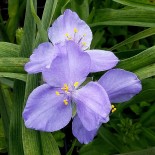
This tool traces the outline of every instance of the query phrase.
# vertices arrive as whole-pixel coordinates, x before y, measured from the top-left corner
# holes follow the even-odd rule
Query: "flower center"
[[[69,90],[69,86],[66,84],[64,84],[64,85],[61,89],[65,91],[67,94]]]
[[[78,29],[76,28],[73,29],[74,35],[72,36],[71,34],[67,33],[65,33],[65,35],[68,41],[69,40],[74,40],[77,33],[78,33]],[[81,46],[86,46],[88,44],[85,42],[81,42],[82,40],[86,35],[85,32],[82,37],[81,35],[81,37],[77,42],[81,44],[83,45]]]
[[[80,82],[74,82],[73,86],[75,87],[69,87],[69,85],[65,83],[62,88],[61,87],[62,92],[57,91],[55,92],[58,97],[60,94],[66,94],[66,99],[63,100],[63,103],[66,105],[68,105],[69,101],[68,100],[71,96],[71,92],[75,90],[74,89],[78,87],[79,83]]]

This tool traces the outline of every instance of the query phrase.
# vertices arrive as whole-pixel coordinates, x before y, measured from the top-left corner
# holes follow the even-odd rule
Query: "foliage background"
[[[115,154],[128,155],[155,155],[155,77],[155,13],[155,0],[77,0],[51,0],[41,1],[31,0],[3,0],[0,5],[0,94],[0,152],[5,154],[14,155],[57,155],[61,154],[74,155],[111,155]],[[70,124],[60,131],[52,133],[47,133],[26,129],[22,119],[21,114],[27,98],[31,91],[40,84],[41,79],[40,75],[27,75],[23,68],[34,48],[40,43],[48,40],[47,35],[47,29],[52,23],[66,8],[76,11],[80,17],[88,23],[92,30],[94,37],[91,45],[91,49],[104,49],[112,51],[118,56],[121,61],[116,67],[125,69],[136,73],[142,81],[143,91],[128,102],[116,105],[117,111],[110,116],[110,121],[106,124],[102,125],[95,139],[87,145],[82,145],[73,137]],[[96,81],[103,73],[90,74]]]

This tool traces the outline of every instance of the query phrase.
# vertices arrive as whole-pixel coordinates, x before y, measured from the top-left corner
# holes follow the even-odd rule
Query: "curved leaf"
[[[130,6],[144,9],[149,10],[150,10],[154,11],[155,9],[155,1],[153,0],[113,0],[116,2],[126,5]]]
[[[155,27],[155,12],[153,11],[146,10],[137,8],[133,8],[135,9],[121,9],[117,10],[111,9],[98,9],[95,13],[94,19],[90,25],[91,27],[103,25],[127,25],[136,26],[151,27]]]
[[[136,34],[121,42],[115,45],[108,50],[113,50],[125,45],[138,40],[148,37],[155,34],[155,28],[149,28]]]
[[[155,63],[155,46],[154,46],[150,48],[149,48],[138,54],[130,58],[120,61],[120,62],[117,66],[117,68],[121,68],[131,71],[137,70],[144,67],[152,64]]]

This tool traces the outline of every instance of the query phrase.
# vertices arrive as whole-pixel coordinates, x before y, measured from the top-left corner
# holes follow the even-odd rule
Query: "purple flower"
[[[52,43],[48,42],[40,44],[37,49],[35,49],[31,57],[30,58],[30,62],[28,62],[25,66],[25,70],[29,73],[36,73],[41,72],[45,69],[49,67],[57,55],[57,53],[53,47],[53,45],[60,44],[58,43],[65,44],[66,39],[67,40],[71,40],[75,42],[82,50],[89,54],[89,55],[91,59],[91,63],[90,72],[97,72],[107,70],[113,68],[117,64],[119,60],[118,59],[113,53],[109,51],[99,50],[87,50],[90,46],[92,39],[92,33],[89,27],[84,21],[80,19],[76,13],[71,11],[72,10],[67,9],[64,13],[63,15],[59,16],[55,22],[53,23],[52,27],[49,28],[48,33],[49,38]]]
[[[43,75],[44,79],[47,83],[40,86],[33,90],[33,91],[28,98],[26,105],[23,112],[23,116],[26,127],[37,130],[46,131],[50,132],[58,130],[62,128],[68,124],[72,117],[72,108],[75,107],[76,109],[76,114],[81,123],[87,131],[96,130],[102,122],[107,122],[107,118],[111,110],[111,105],[108,96],[106,92],[102,86],[96,82],[90,82],[86,85],[82,87],[80,85],[86,78],[90,71],[90,63],[91,63],[89,55],[81,50],[78,45],[72,41],[68,41],[62,46],[58,46],[59,51],[59,55],[54,59],[49,69],[43,71]],[[76,116],[73,121],[76,123]]]
[[[104,74],[99,80],[98,82],[106,91],[112,103],[124,102],[129,100],[134,96],[140,92],[142,88],[142,86],[140,81],[134,73],[120,69],[112,69]],[[91,142],[97,133],[97,130],[99,129],[96,129],[89,131],[84,127],[80,120],[78,116],[75,116],[75,117],[72,124],[73,133],[75,137],[79,140],[79,142],[87,144],[87,143]],[[106,122],[108,121],[109,117],[107,117],[105,121]]]
[[[107,91],[105,92],[107,92],[111,102],[114,103],[119,103],[124,102],[129,100],[134,96],[140,92],[142,88],[141,82],[135,74],[131,72],[123,70],[124,69],[113,69],[108,71],[99,79],[98,83]]]
[[[72,10],[67,9],[64,13],[63,15],[59,16],[55,22],[53,23],[52,27],[49,28],[48,33],[49,38],[53,44],[63,42],[66,40],[72,40],[78,44],[84,51],[88,53],[91,59],[91,67],[90,71],[93,72],[97,72],[107,70],[113,68],[117,64],[119,60],[118,59],[113,53],[109,51],[99,50],[86,50],[90,48],[90,46],[92,39],[92,34],[91,30],[87,24],[82,20],[79,17],[76,13],[71,11]]]

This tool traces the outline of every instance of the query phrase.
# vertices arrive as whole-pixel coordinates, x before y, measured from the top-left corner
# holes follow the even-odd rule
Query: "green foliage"
[[[42,16],[38,16],[36,9],[37,7],[36,0],[16,0],[14,1],[8,0],[8,19],[4,20],[3,14],[0,14],[0,102],[0,153],[7,152],[11,155],[47,155],[51,154],[56,155],[63,154],[72,155],[70,154],[89,155],[110,155],[114,154],[127,155],[155,155],[155,107],[155,49],[155,0],[107,0],[103,1],[93,0],[46,0]],[[24,127],[22,116],[22,112],[26,102],[27,98],[33,89],[37,87],[40,83],[41,79],[41,75],[27,75],[23,68],[29,57],[32,53],[34,48],[38,46],[39,43],[48,41],[47,30],[52,23],[67,7],[77,12],[79,16],[89,24],[93,32],[93,37],[91,49],[101,49],[112,50],[119,57],[120,61],[116,67],[128,70],[134,72],[142,81],[143,90],[131,100],[125,103],[115,105],[118,110],[110,115],[110,122],[101,126],[95,139],[87,145],[80,144],[72,137],[68,138],[68,132],[60,131],[52,133],[47,133],[31,130]],[[95,80],[100,77],[102,73],[93,74]]]

